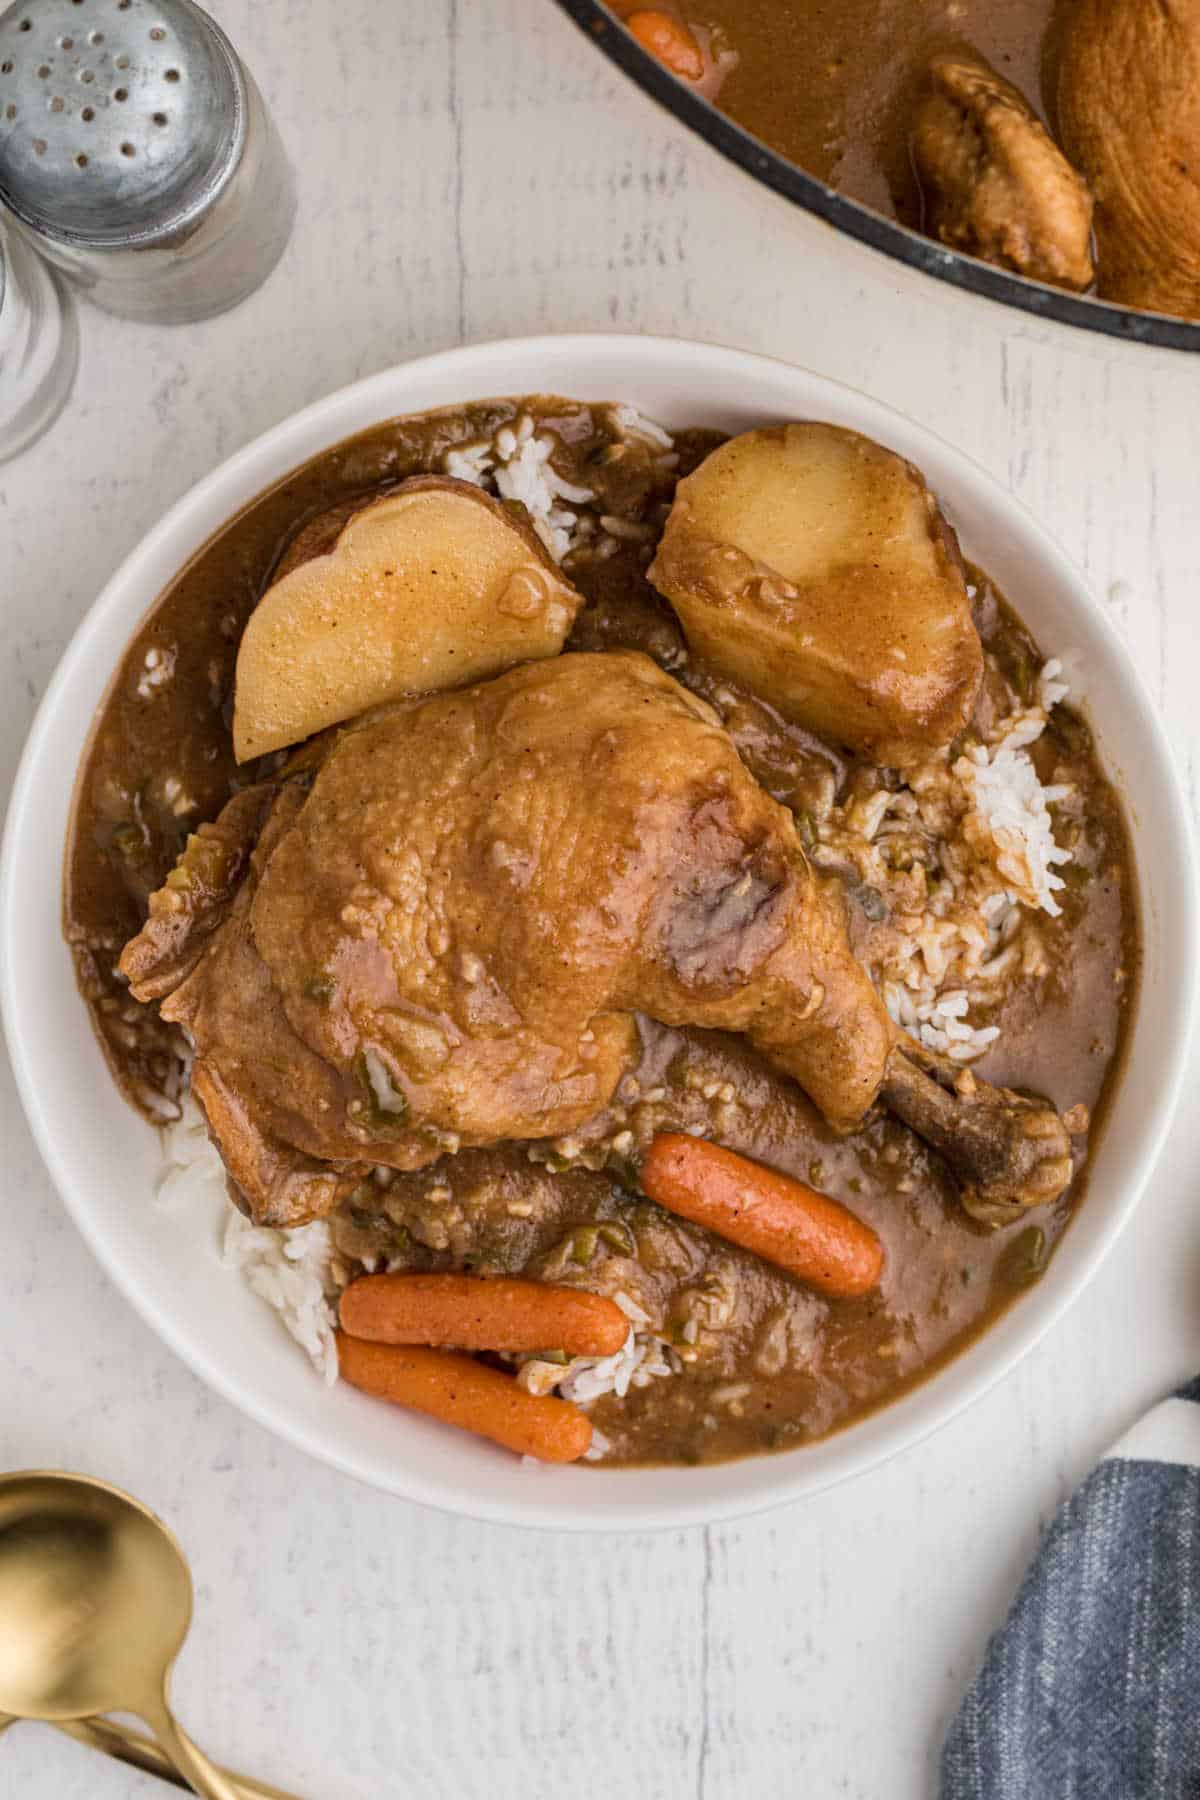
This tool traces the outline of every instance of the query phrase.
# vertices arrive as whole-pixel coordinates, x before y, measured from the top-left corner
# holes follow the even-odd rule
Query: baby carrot
[[[671,14],[657,10],[637,10],[625,16],[624,23],[636,40],[679,79],[698,82],[704,75],[703,55],[694,35],[684,22]]]
[[[484,1278],[454,1273],[365,1275],[349,1285],[340,1296],[340,1324],[351,1336],[386,1343],[453,1347],[466,1350],[517,1351],[560,1349],[574,1355],[608,1356],[620,1349],[628,1334],[629,1322],[614,1301],[596,1294],[534,1281],[507,1277]]]
[[[797,1181],[713,1143],[672,1132],[654,1138],[639,1171],[642,1189],[653,1201],[776,1264],[827,1295],[844,1298],[865,1294],[879,1282],[884,1252],[875,1233],[839,1203]]]
[[[592,1423],[578,1407],[557,1397],[532,1395],[509,1376],[466,1355],[420,1347],[402,1347],[361,1341],[338,1331],[337,1344],[341,1377],[368,1394],[418,1411],[488,1439],[512,1451],[552,1463],[571,1463],[586,1453],[592,1438]]]

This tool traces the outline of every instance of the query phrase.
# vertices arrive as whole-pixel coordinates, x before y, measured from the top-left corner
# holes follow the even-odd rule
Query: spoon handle
[[[165,1752],[150,1738],[124,1725],[100,1718],[60,1723],[56,1728],[68,1733],[79,1742],[185,1790],[192,1791],[190,1782],[182,1775]],[[298,1800],[297,1796],[238,1772],[221,1770],[239,1800]]]
[[[54,1728],[84,1745],[187,1791],[192,1791],[190,1784],[154,1740],[124,1724],[97,1717],[73,1721],[54,1721]],[[222,1771],[241,1800],[299,1800],[295,1795],[237,1772]],[[0,1732],[15,1721],[11,1715],[0,1713]]]
[[[207,1758],[186,1734],[172,1713],[164,1693],[139,1710],[151,1726],[169,1760],[202,1800],[241,1800],[241,1795],[231,1779]]]

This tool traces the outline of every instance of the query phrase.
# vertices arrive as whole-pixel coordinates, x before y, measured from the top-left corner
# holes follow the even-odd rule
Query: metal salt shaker
[[[111,312],[149,322],[176,323],[208,317],[237,304],[265,280],[286,246],[294,213],[294,190],[287,160],[256,86],[222,31],[192,0],[16,0],[0,17],[0,198],[32,245],[95,303]]]

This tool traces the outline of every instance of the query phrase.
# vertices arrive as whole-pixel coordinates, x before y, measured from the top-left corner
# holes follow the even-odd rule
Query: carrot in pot
[[[365,1275],[350,1284],[342,1294],[339,1309],[342,1328],[352,1336],[390,1344],[449,1346],[465,1350],[522,1351],[561,1349],[572,1355],[608,1356],[621,1348],[629,1333],[629,1322],[614,1301],[596,1294],[530,1280],[507,1277],[484,1278],[451,1273]]]
[[[624,24],[636,40],[679,79],[696,82],[704,76],[704,60],[699,44],[688,26],[679,18],[661,10],[636,10],[625,15]]]
[[[878,1284],[883,1262],[883,1248],[875,1232],[840,1204],[800,1182],[708,1141],[670,1132],[654,1138],[640,1168],[642,1190],[656,1203],[751,1251],[832,1297],[847,1298],[864,1294]]]
[[[580,1408],[564,1400],[528,1393],[515,1379],[467,1355],[421,1347],[403,1347],[369,1342],[336,1333],[340,1373],[345,1380],[368,1394],[415,1410],[488,1439],[516,1453],[554,1464],[578,1461],[592,1442],[592,1424]]]

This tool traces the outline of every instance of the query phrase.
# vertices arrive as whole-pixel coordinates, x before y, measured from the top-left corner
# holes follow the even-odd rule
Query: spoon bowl
[[[144,1507],[112,1487],[81,1477],[36,1473],[0,1478],[0,1710],[51,1720],[74,1719],[110,1711],[136,1709],[178,1654],[192,1619],[192,1584],[183,1554],[170,1532]]]
[[[57,1723],[115,1711],[136,1712],[150,1724],[167,1754],[196,1791],[213,1800],[237,1800],[236,1790],[181,1731],[170,1710],[167,1692],[170,1669],[190,1626],[193,1602],[192,1578],[174,1535],[146,1508],[119,1490],[90,1478],[53,1472],[26,1472],[0,1478],[0,1712]]]

